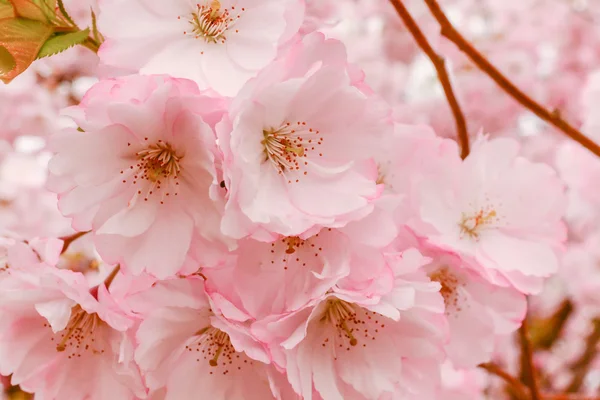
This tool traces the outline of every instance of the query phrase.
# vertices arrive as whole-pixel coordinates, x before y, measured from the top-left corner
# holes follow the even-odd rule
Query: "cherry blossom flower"
[[[372,212],[372,202],[379,194],[380,188],[376,185],[377,171],[372,156],[380,138],[391,129],[387,109],[363,93],[356,85],[364,88],[359,76],[348,66],[343,45],[337,41],[327,40],[320,34],[312,34],[291,49],[286,57],[265,70],[244,88],[231,106],[229,117],[218,126],[219,145],[224,153],[224,175],[229,194],[222,227],[227,234],[237,238],[249,235],[266,240],[273,240],[280,234],[286,236],[298,236],[316,226],[337,227]]]
[[[423,182],[420,195],[420,218],[427,226],[412,225],[420,236],[425,237],[427,241],[444,249],[458,253],[468,261],[472,260],[473,267],[492,283],[504,286],[511,285],[525,293],[539,292],[544,278],[556,272],[558,268],[557,252],[565,238],[565,230],[561,218],[564,211],[565,200],[563,186],[552,169],[545,164],[536,164],[518,156],[518,142],[511,139],[482,140],[475,143],[469,157],[462,163],[453,166],[441,164],[442,171],[434,178]],[[546,194],[540,198],[539,193]]]
[[[276,378],[280,373],[271,365],[268,353],[258,341],[254,340],[247,329],[216,314],[204,292],[201,280],[191,278],[170,283],[167,290],[155,292],[154,301],[162,306],[150,312],[140,326],[136,337],[140,344],[136,352],[136,358],[145,374],[146,380],[151,390],[165,389],[164,400],[176,400],[196,399],[199,393],[210,393],[211,398],[218,399],[243,398],[254,399],[283,399],[280,390],[274,382],[282,380]],[[175,296],[177,300],[162,299],[159,294]]]
[[[203,0],[195,2],[176,0],[163,5],[137,0],[113,0],[100,3],[99,27],[107,39],[99,53],[102,61],[106,64],[147,74],[167,74],[176,77],[195,80],[202,89],[212,88],[221,94],[231,96],[235,95],[247,80],[251,78],[261,69],[265,67],[276,57],[278,48],[298,32],[303,16],[303,2],[296,0]],[[132,21],[121,18],[124,13],[135,17]]]
[[[254,324],[253,330],[260,339],[271,343],[271,351],[276,362],[285,366],[288,378],[296,392],[308,400],[312,399],[315,390],[324,400],[335,399],[377,399],[393,396],[400,398],[430,398],[439,376],[439,364],[444,358],[443,344],[445,328],[442,316],[443,306],[438,284],[425,280],[421,286],[407,284],[406,279],[425,261],[416,252],[410,252],[394,266],[393,288],[384,296],[368,297],[356,291],[333,288],[329,293],[306,307],[294,313],[267,318]]]
[[[351,245],[348,237],[338,230],[324,229],[309,237],[283,237],[271,243],[263,242],[248,238],[238,242],[238,246],[224,267],[213,269],[204,269],[203,273],[207,278],[207,290],[216,303],[217,296],[223,296],[253,317],[259,319],[268,316],[298,310],[313,300],[322,296],[341,278],[349,274]],[[256,287],[261,287],[260,292],[256,291]]]
[[[192,82],[157,76],[147,77],[138,76],[100,82],[90,90],[80,105],[69,110],[80,129],[68,128],[52,137],[51,147],[57,153],[50,163],[50,188],[59,193],[59,208],[64,215],[73,218],[73,227],[80,231],[94,229],[96,248],[106,262],[121,265],[138,275],[144,269],[162,278],[176,273],[184,264],[193,237],[197,236],[204,240],[218,240],[219,210],[215,161],[215,140],[212,128],[221,117],[223,101],[200,93]]]
[[[426,253],[433,261],[424,268],[430,279],[441,284],[440,292],[444,298],[445,308],[450,334],[450,339],[445,348],[449,358],[456,367],[467,368],[473,368],[482,363],[488,362],[491,358],[497,336],[510,334],[519,328],[524,317],[527,307],[525,296],[513,288],[505,288],[492,285],[474,272],[464,267],[460,258],[452,254],[433,250]]]
[[[55,269],[46,264],[37,270],[13,272],[4,284],[1,296],[0,315],[2,319],[0,338],[0,373],[11,376],[12,385],[20,385],[25,391],[34,393],[42,398],[101,399],[136,399],[145,397],[146,391],[140,374],[133,360],[133,342],[126,332],[133,322],[121,312],[104,285],[92,292],[81,274]]]

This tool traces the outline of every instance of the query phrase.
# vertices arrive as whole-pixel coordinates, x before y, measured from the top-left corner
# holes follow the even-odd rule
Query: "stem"
[[[516,86],[506,77],[482,54],[457,31],[446,16],[436,0],[424,0],[433,15],[437,20],[441,27],[441,34],[452,42],[474,62],[476,66],[490,77],[496,84],[517,101],[540,118],[558,129],[596,155],[600,157],[600,146],[594,142],[566,121],[562,119],[558,111],[550,111],[546,109],[522,91]]]
[[[534,349],[542,349],[547,350],[551,349],[554,344],[561,336],[564,328],[574,310],[573,305],[570,300],[565,299],[554,313],[548,318],[538,320],[534,320],[530,327],[530,333]]]
[[[526,317],[523,321],[521,328],[519,329],[519,333],[521,344],[522,354],[521,352],[522,379],[527,386],[529,387],[531,395],[531,400],[542,400],[538,386],[536,373],[533,361],[533,355],[532,346],[528,331],[528,322]]]
[[[85,232],[79,232],[69,236],[60,238],[64,242],[63,247],[60,254],[64,254],[68,249],[72,242],[73,242],[83,236],[91,232],[92,231],[87,231]]]
[[[600,341],[600,319],[598,317],[592,321],[593,325],[593,330],[586,340],[586,344],[584,352],[581,355],[571,366],[573,372],[573,376],[566,390],[566,391],[571,393],[576,392],[580,389],[589,370],[592,362],[595,358],[598,352],[597,346]]]
[[[121,264],[117,265],[106,279],[105,278],[104,284],[107,289],[111,288],[110,287],[110,286],[120,270],[120,265]]]
[[[455,119],[458,139],[461,147],[461,156],[464,160],[469,154],[469,138],[465,118],[454,92],[448,72],[446,68],[445,61],[440,55],[436,53],[408,10],[402,2],[404,0],[390,0],[390,1],[419,46],[430,59],[434,66]]]
[[[485,370],[491,374],[496,376],[500,378],[506,382],[511,390],[518,400],[529,400],[530,398],[527,387],[521,383],[518,379],[502,369],[501,367],[494,363],[490,362],[488,363],[480,364],[479,367]]]

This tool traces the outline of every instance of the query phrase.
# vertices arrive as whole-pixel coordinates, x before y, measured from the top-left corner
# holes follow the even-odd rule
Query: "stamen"
[[[320,132],[306,126],[306,122],[300,121],[294,124],[287,122],[278,128],[263,129],[263,138],[262,143],[264,147],[265,161],[270,161],[277,171],[281,174],[295,171],[299,171],[308,164],[307,158],[317,154],[322,158],[322,154],[315,151],[317,147],[322,145],[324,138],[319,135]],[[308,174],[305,170],[304,175]]]
[[[196,12],[193,12],[189,21],[192,26],[192,33],[196,39],[202,39],[208,43],[225,43],[227,39],[226,33],[239,31],[230,29],[234,26],[241,15],[240,13],[233,15],[234,7],[228,8],[223,8],[219,0],[213,0],[208,4],[198,4]],[[246,11],[242,7],[241,12]],[[186,30],[184,34],[189,34]]]
[[[228,334],[218,329],[211,326],[207,326],[196,333],[192,342],[184,347],[188,352],[199,355],[196,361],[206,360],[211,368],[222,367],[223,376],[229,374],[231,369],[240,370],[249,360],[244,354],[236,351],[232,344]],[[209,374],[214,374],[210,370]]]
[[[472,216],[467,215],[463,213],[461,221],[459,224],[461,235],[467,235],[471,238],[475,239],[479,239],[481,229],[492,224],[498,220],[497,213],[494,209],[490,210],[484,210],[482,209]]]
[[[65,329],[60,333],[61,337],[60,341],[56,346],[57,352],[63,352],[70,348],[74,351],[67,358],[81,357],[81,352],[89,350],[94,354],[99,354],[104,353],[104,350],[96,347],[100,343],[96,343],[95,337],[97,333],[97,329],[102,325],[102,322],[96,313],[89,314],[81,308],[78,304],[72,310],[71,317]]]

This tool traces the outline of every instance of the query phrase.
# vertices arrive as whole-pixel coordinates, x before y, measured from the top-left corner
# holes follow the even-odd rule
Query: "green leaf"
[[[58,7],[60,11],[64,17],[71,25],[76,26],[76,24],[68,13],[64,5],[63,0],[57,0]]]
[[[12,4],[7,0],[0,0],[0,19],[11,18],[15,16],[14,10]]]
[[[99,44],[103,44],[104,38],[97,28],[97,18],[93,8],[91,8],[92,26],[92,32],[94,40]]]
[[[38,53],[37,58],[41,58],[54,55],[64,51],[76,45],[83,43],[88,38],[90,31],[88,27],[84,30],[71,33],[59,34],[49,38],[44,44]]]
[[[51,35],[53,30],[52,26],[36,21],[19,18],[0,19],[0,45],[4,50],[0,63],[4,66],[0,72],[0,80],[7,83],[26,70],[35,59],[38,54],[41,47]],[[14,64],[8,56],[7,52],[11,56],[14,61]]]

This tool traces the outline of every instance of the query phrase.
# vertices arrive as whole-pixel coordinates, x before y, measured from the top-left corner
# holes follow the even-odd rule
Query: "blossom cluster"
[[[441,42],[436,49],[450,60],[469,124],[470,152],[463,159],[451,116],[427,77],[417,84],[424,60],[390,4],[382,0],[134,0],[72,1],[64,5],[79,25],[91,25],[101,44],[96,55],[80,47],[35,63],[1,91],[0,140],[0,375],[38,400],[139,400],[245,399],[310,400],[479,400],[486,390],[503,399],[502,387],[490,383],[479,367],[496,359],[509,364],[517,355],[512,338],[529,313],[547,317],[566,297],[581,310],[566,332],[580,340],[600,306],[598,267],[600,161],[588,150],[549,131],[475,72],[463,55]],[[559,7],[571,36],[546,38],[547,29],[519,34],[536,14],[538,3],[529,0],[514,9],[494,1],[455,0],[453,6],[475,27],[488,14],[497,18],[479,30],[477,43],[529,89],[543,91],[546,101],[577,120],[585,133],[599,141],[600,74],[590,67],[600,62],[600,31],[581,16],[600,10]],[[537,357],[562,383],[571,377],[558,360],[577,357],[582,344],[562,343],[563,349]],[[543,40],[555,45],[553,51],[568,52],[545,73],[561,79],[538,78],[542,56],[528,51]],[[423,13],[417,17],[429,36],[437,34]]]

